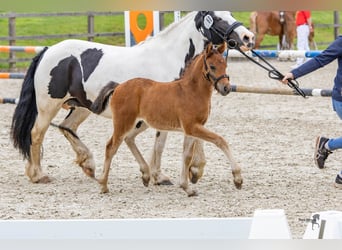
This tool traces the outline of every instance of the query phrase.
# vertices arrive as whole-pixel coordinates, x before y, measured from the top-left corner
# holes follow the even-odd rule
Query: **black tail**
[[[37,55],[33,59],[24,79],[19,99],[19,103],[16,107],[12,120],[11,131],[11,138],[13,142],[14,147],[19,149],[19,151],[24,157],[24,159],[30,159],[31,131],[35,122],[37,116],[36,95],[35,96],[34,77],[35,73],[40,61],[47,49],[47,46]]]
[[[98,114],[102,113],[106,108],[108,104],[109,99],[111,95],[119,84],[115,82],[111,81],[107,84],[107,85],[102,88],[98,96],[92,104],[90,109],[93,113]]]

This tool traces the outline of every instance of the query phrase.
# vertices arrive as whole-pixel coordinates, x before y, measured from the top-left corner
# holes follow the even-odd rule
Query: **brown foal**
[[[142,78],[135,78],[120,84],[113,82],[108,83],[102,90],[92,106],[92,111],[98,114],[104,111],[109,101],[113,117],[114,133],[107,143],[106,147],[103,174],[98,180],[102,187],[101,192],[108,192],[108,176],[112,159],[124,139],[138,162],[142,173],[143,184],[147,186],[150,180],[150,169],[136,145],[134,140],[135,136],[134,132],[137,122],[143,121],[143,124],[161,131],[181,131],[188,136],[201,139],[212,143],[222,150],[231,163],[235,186],[241,189],[242,181],[240,166],[234,159],[227,143],[224,138],[210,131],[204,127],[210,113],[212,92],[215,88],[223,96],[227,95],[231,90],[229,78],[226,74],[227,63],[222,55],[226,47],[225,43],[215,49],[210,42],[201,54],[194,58],[187,67],[182,77],[172,82],[164,83]],[[180,181],[180,185],[189,196],[198,194],[188,185],[194,173],[189,167],[183,165]],[[191,159],[191,152],[184,152],[183,157]]]

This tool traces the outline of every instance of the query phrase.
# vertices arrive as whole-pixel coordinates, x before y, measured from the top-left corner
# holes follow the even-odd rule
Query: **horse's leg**
[[[127,145],[139,164],[142,175],[143,184],[147,187],[151,176],[150,172],[150,168],[142,156],[135,143],[135,137],[139,134],[144,131],[148,128],[148,126],[145,122],[141,121],[139,121],[136,125],[134,129],[130,131],[127,135],[125,139],[125,141]]]
[[[279,49],[282,50],[286,49],[285,45],[286,47],[285,41],[286,43],[286,37],[284,40],[284,35],[285,34],[281,33],[278,35],[279,45]]]
[[[84,108],[75,107],[71,112],[66,118],[59,126],[60,130],[66,138],[67,138],[76,154],[76,158],[75,162],[81,167],[85,174],[91,177],[94,177],[95,169],[95,164],[92,153],[90,151],[87,147],[80,139],[76,134],[77,129],[82,122],[90,115],[90,111]],[[72,131],[70,133],[69,129]]]
[[[263,41],[264,36],[265,34],[260,32],[259,30],[256,36],[255,47],[253,48],[258,49],[259,49],[262,41]]]
[[[153,151],[150,163],[152,176],[153,179],[155,184],[160,185],[172,185],[172,183],[169,178],[163,174],[162,175],[161,168],[161,159],[162,153],[164,149],[167,136],[167,132],[163,132],[157,131],[157,132],[153,149]]]
[[[184,136],[183,153],[183,165],[180,178],[180,185],[184,191],[189,195],[187,196],[194,196],[198,193],[189,186],[189,178],[192,183],[196,183],[203,173],[203,170],[205,165],[205,161],[203,149],[203,145],[202,141],[188,136]]]
[[[98,181],[101,186],[101,193],[105,193],[109,192],[108,186],[107,185],[108,181],[108,177],[112,160],[113,157],[116,153],[123,140],[122,137],[113,137],[116,135],[113,135],[109,140],[106,145],[105,155],[105,159],[104,164],[102,176],[98,179]]]
[[[212,143],[214,144],[223,151],[226,156],[231,163],[232,167],[232,171],[234,179],[234,183],[237,188],[240,189],[242,185],[243,181],[242,177],[241,176],[241,169],[237,162],[235,160],[230,150],[228,143],[220,136],[210,131],[201,125],[191,125],[193,126],[187,128],[185,132],[189,135],[199,138]]]
[[[51,181],[51,180],[47,175],[43,173],[40,162],[41,160],[41,146],[46,132],[52,119],[57,113],[58,109],[53,109],[55,110],[51,110],[45,111],[39,110],[35,123],[31,131],[31,139],[30,154],[30,158],[26,166],[25,173],[30,179],[34,183],[47,183]]]

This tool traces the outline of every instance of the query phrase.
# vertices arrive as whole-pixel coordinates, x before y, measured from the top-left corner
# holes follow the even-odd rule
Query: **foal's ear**
[[[220,54],[223,54],[225,51],[227,47],[226,42],[225,42],[220,45],[219,46],[217,49]]]
[[[212,52],[213,48],[213,44],[211,42],[207,44],[206,49],[206,54],[208,55]]]

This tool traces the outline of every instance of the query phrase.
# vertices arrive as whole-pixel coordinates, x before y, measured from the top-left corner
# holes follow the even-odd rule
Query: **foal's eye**
[[[213,71],[217,70],[215,69],[217,68],[213,65],[210,65],[210,69]]]

